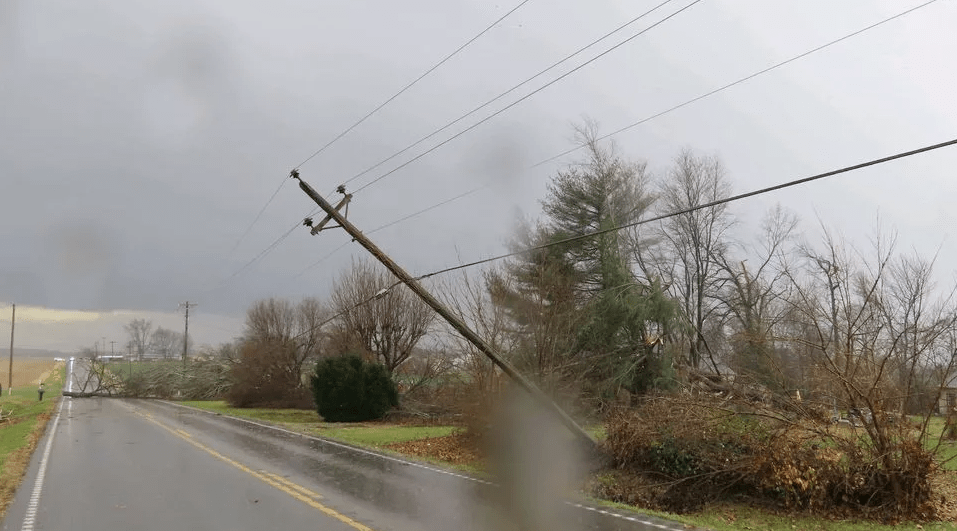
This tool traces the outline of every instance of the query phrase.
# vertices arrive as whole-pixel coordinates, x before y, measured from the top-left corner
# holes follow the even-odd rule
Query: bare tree
[[[271,298],[255,302],[247,311],[244,335],[246,339],[264,342],[273,342],[280,343],[291,342],[296,324],[295,308],[292,303],[284,299]]]
[[[720,254],[716,259],[726,278],[720,296],[727,317],[722,316],[721,321],[727,323],[731,333],[731,364],[735,371],[755,378],[766,385],[774,381],[781,387],[789,387],[799,381],[800,375],[792,374],[790,378],[784,378],[784,361],[778,354],[773,329],[782,322],[788,311],[788,300],[791,286],[786,273],[789,258],[793,255],[793,234],[798,222],[797,218],[779,205],[766,214],[762,224],[761,236],[754,245],[746,245],[750,252],[745,251],[746,258],[739,261]],[[748,268],[747,258],[754,259],[754,265]]]
[[[655,258],[654,272],[667,284],[680,302],[690,331],[687,335],[687,362],[693,367],[698,367],[708,347],[704,331],[718,307],[717,296],[726,280],[720,265],[728,246],[727,230],[734,224],[725,204],[669,217],[661,223],[657,236],[664,248]],[[702,156],[688,149],[680,152],[667,176],[661,183],[657,208],[663,213],[673,213],[699,206],[729,196],[731,188],[721,163],[716,157]],[[653,269],[645,265],[646,275]]]
[[[512,322],[504,305],[495,304],[488,285],[501,276],[492,271],[486,272],[480,281],[476,281],[464,270],[457,281],[448,281],[440,289],[444,301],[451,310],[464,320],[497,351],[514,357],[517,339],[512,326]],[[487,395],[497,389],[498,370],[488,357],[454,330],[446,328],[441,336],[443,347],[451,353],[458,369],[468,376],[474,390],[481,395]],[[500,280],[507,283],[507,277]]]
[[[134,353],[138,360],[142,361],[144,356],[150,349],[150,341],[152,336],[153,322],[142,318],[137,318],[130,321],[124,328],[130,339]]]
[[[151,335],[149,343],[150,350],[161,358],[167,360],[175,358],[182,348],[182,334],[159,326]]]
[[[281,371],[287,374],[289,381],[298,386],[302,381],[302,368],[306,362],[319,356],[324,335],[321,326],[328,317],[329,311],[315,298],[304,298],[297,306],[284,299],[271,298],[258,301],[247,311],[246,326],[244,342],[256,345],[259,350],[263,350]]]
[[[312,403],[303,375],[303,367],[310,360],[316,359],[321,351],[323,332],[320,326],[325,323],[329,311],[314,299],[308,298],[295,305],[284,299],[271,298],[256,302],[247,312],[244,335],[236,351],[225,354],[238,356],[231,364],[231,372],[234,383],[227,396],[229,403],[242,407],[258,405],[266,405],[286,407],[305,407]]]
[[[340,276],[333,289],[332,306],[340,316],[339,322],[344,332],[354,337],[365,350],[376,357],[391,373],[411,356],[416,345],[427,333],[434,319],[434,312],[422,301],[403,285],[396,285],[394,277],[370,261],[354,262],[351,268]]]
[[[792,318],[803,322],[807,333],[790,339],[808,346],[813,359],[809,384],[817,397],[834,400],[836,405],[853,413],[854,420],[862,424],[870,443],[864,446],[872,459],[885,473],[895,499],[901,499],[912,474],[920,468],[918,454],[932,445],[928,433],[929,419],[954,361],[954,311],[951,303],[953,290],[938,299],[934,297],[930,282],[933,262],[913,257],[895,258],[893,237],[878,235],[872,239],[873,249],[865,255],[848,246],[825,229],[822,247],[804,246],[805,266],[803,272],[789,271],[794,290]],[[925,404],[912,411],[924,414],[920,429],[914,431],[910,419],[899,414],[918,395],[914,391],[925,377],[935,377],[938,385]]]
[[[399,390],[403,397],[426,395],[429,388],[442,377],[448,374],[455,367],[455,361],[446,350],[439,348],[417,348],[404,364],[397,369],[395,376],[398,381]]]
[[[880,307],[889,336],[889,354],[893,357],[890,375],[896,379],[896,390],[899,400],[900,414],[920,414],[938,401],[932,396],[942,382],[935,378],[933,367],[949,362],[948,349],[940,349],[940,340],[954,328],[955,320],[953,309],[954,290],[935,298],[936,286],[933,280],[933,269],[936,259],[929,260],[915,254],[900,256],[889,265],[887,279],[881,292],[882,298]]]

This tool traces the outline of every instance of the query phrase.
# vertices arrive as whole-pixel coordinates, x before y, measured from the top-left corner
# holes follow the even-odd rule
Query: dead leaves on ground
[[[473,465],[481,460],[481,456],[473,437],[464,432],[458,432],[450,435],[389,444],[385,448],[404,454],[418,457],[435,459],[455,465]]]

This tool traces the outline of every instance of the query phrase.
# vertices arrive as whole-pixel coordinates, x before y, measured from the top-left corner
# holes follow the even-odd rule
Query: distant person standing
[[[38,389],[38,393],[39,401],[42,401],[45,390],[44,385],[41,381]]]

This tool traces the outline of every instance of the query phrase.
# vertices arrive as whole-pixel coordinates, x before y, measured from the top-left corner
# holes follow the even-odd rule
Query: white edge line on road
[[[261,423],[248,419],[209,411],[168,401],[161,402],[178,407],[192,410],[213,416],[219,416],[271,430],[279,431],[302,438],[310,439],[322,443],[359,453],[441,474],[450,476],[491,486],[498,486],[494,483],[486,480],[433,467],[356,447],[331,440],[300,433],[280,427]],[[686,529],[683,524],[679,526],[669,526],[643,518],[625,515],[615,512],[565,500],[566,505],[585,510],[668,531],[682,531]]]
[[[63,405],[63,400],[61,400],[58,407],[57,412],[52,422],[44,451],[41,458],[33,490],[30,497],[27,510],[24,519],[21,531],[33,531],[40,498],[42,491],[47,465],[51,451],[54,437],[58,424]]]

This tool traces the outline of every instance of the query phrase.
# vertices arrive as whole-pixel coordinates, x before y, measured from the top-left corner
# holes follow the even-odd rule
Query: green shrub
[[[699,467],[694,454],[679,447],[674,439],[666,438],[661,441],[652,442],[648,449],[648,458],[653,470],[675,478],[682,478],[692,476],[700,473]]]
[[[396,386],[387,370],[380,364],[365,361],[357,355],[348,355],[340,357],[328,358],[319,361],[311,380],[315,402],[319,413],[328,422],[357,422],[381,418],[389,409],[398,405],[398,394]]]

